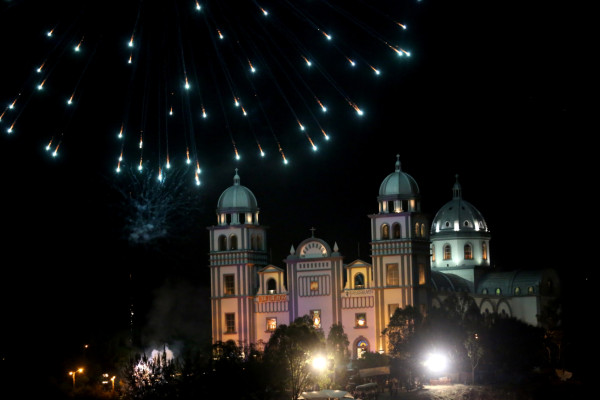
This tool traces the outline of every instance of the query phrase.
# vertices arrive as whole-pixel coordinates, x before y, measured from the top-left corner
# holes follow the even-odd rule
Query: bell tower
[[[253,303],[259,285],[258,271],[267,264],[266,239],[266,228],[259,225],[259,210],[255,196],[248,188],[240,184],[240,179],[236,168],[233,184],[222,193],[218,201],[216,212],[217,216],[217,225],[208,227],[210,246],[209,258],[211,289],[212,342],[233,340],[239,345],[248,345],[256,341],[253,313]]]
[[[377,313],[376,332],[384,331],[396,309],[412,306],[425,313],[428,307],[428,290],[430,278],[430,263],[429,224],[427,218],[421,211],[419,188],[416,181],[408,174],[402,171],[398,154],[395,170],[384,179],[380,186],[378,200],[379,209],[377,214],[368,215],[371,220],[371,249],[376,308],[382,311]],[[376,351],[387,351],[387,343],[384,336],[378,336]]]

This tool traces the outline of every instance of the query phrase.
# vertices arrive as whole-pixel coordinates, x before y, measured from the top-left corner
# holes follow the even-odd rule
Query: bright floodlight
[[[439,354],[430,354],[426,360],[425,363],[429,370],[433,372],[439,372],[444,371],[446,367],[448,362],[447,358],[443,355],[438,353]]]
[[[312,362],[313,367],[318,370],[323,370],[325,369],[327,364],[327,360],[323,357],[322,356],[318,356],[314,358]]]

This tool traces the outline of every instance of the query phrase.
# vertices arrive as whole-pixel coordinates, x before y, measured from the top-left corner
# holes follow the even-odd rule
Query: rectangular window
[[[277,319],[275,318],[267,318],[266,321],[266,330],[270,332],[272,332],[276,330],[277,326]]]
[[[421,264],[418,265],[419,281],[419,285],[424,285],[426,284],[426,280],[425,265],[421,263]]]
[[[398,264],[396,263],[394,264],[387,264],[386,267],[386,280],[387,286],[398,286],[399,284],[399,275]]]
[[[364,313],[356,313],[355,316],[355,327],[360,328],[366,327],[367,326],[366,321],[366,314]]]
[[[388,310],[389,318],[391,319],[393,316],[395,312],[399,307],[399,304],[397,303],[393,304],[389,304],[388,306]]]
[[[235,313],[226,313],[225,316],[225,333],[234,333],[235,331]]]
[[[320,310],[311,310],[310,313],[313,323],[313,325],[315,328],[320,329],[321,327],[321,321]]]
[[[224,282],[224,294],[227,295],[233,295],[235,292],[235,283],[234,278],[236,277],[232,274],[228,274],[223,276]]]

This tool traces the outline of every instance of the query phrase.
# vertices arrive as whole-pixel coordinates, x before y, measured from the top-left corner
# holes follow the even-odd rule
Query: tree
[[[272,383],[276,389],[284,390],[289,389],[292,400],[297,400],[302,391],[309,387],[309,384],[313,382],[315,377],[312,371],[311,360],[318,354],[324,355],[325,347],[325,341],[323,333],[315,328],[309,315],[297,319],[289,325],[281,325],[275,330],[266,346],[264,356],[270,370],[273,374]]]
[[[467,352],[467,355],[470,361],[471,369],[471,383],[475,385],[475,370],[479,364],[479,362],[484,354],[484,350],[479,337],[479,333],[471,333],[464,342],[464,346]]]
[[[333,324],[330,329],[327,339],[327,351],[329,356],[333,361],[333,386],[340,387],[346,386],[343,384],[346,379],[347,368],[346,367],[350,359],[349,342],[347,335],[344,331],[342,324]]]

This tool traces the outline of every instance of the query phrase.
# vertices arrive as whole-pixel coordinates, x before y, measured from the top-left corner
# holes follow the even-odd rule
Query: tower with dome
[[[331,244],[316,236],[314,227],[309,237],[296,244],[292,244],[283,266],[269,264],[267,254],[267,229],[259,224],[259,210],[256,198],[251,190],[241,184],[237,169],[231,186],[223,191],[217,202],[217,224],[209,227],[212,334],[213,342],[233,341],[241,346],[265,344],[279,325],[288,324],[297,318],[308,315],[315,327],[327,334],[333,324],[341,324],[349,339],[352,358],[360,358],[364,352],[387,352],[386,337],[382,335],[396,309],[413,306],[425,314],[432,307],[439,307],[444,299],[454,292],[466,292],[474,298],[482,313],[494,313],[516,317],[534,326],[545,300],[558,293],[560,286],[556,272],[548,270],[498,272],[491,267],[490,248],[491,234],[481,213],[462,197],[462,189],[457,176],[452,191],[452,199],[440,208],[431,222],[421,208],[421,194],[416,180],[403,170],[398,155],[394,170],[383,179],[377,197],[378,211],[370,215],[371,259],[346,262],[336,242]]]

